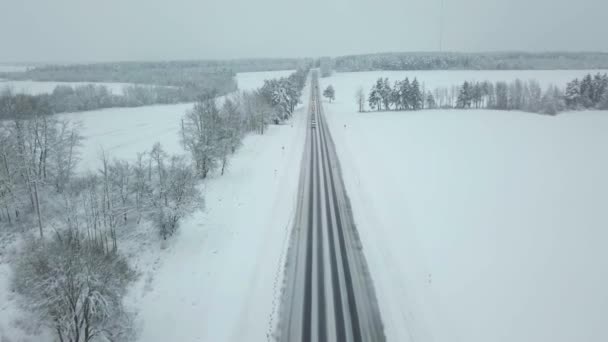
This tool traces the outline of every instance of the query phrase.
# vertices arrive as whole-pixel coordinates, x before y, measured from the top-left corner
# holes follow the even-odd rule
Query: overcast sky
[[[439,51],[440,0],[142,0],[0,0],[0,61],[25,61],[70,62],[125,60],[211,59],[254,57],[288,57],[350,54],[393,51]],[[608,0],[444,0],[444,50],[461,51],[529,50],[534,51],[562,50],[581,50],[608,51],[608,30],[605,17],[608,13]]]

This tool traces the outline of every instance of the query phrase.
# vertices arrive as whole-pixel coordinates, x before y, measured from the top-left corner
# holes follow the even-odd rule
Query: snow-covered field
[[[155,142],[160,142],[164,149],[171,153],[183,153],[179,136],[181,119],[187,110],[192,108],[192,104],[177,104],[175,105],[160,105],[131,108],[115,108],[57,115],[59,118],[68,119],[75,122],[79,121],[82,126],[81,133],[85,137],[81,149],[81,161],[78,166],[80,170],[93,170],[100,165],[100,158],[102,150],[111,158],[135,160],[138,153],[149,151]]]
[[[608,163],[608,112],[572,112],[553,117],[519,112],[477,111],[424,111],[356,114],[354,94],[359,85],[369,86],[379,76],[415,75],[430,85],[446,85],[473,79],[505,80],[535,78],[544,83],[561,83],[586,73],[582,71],[347,73],[320,80],[324,85],[333,84],[337,98],[333,104],[324,104],[342,168],[347,190],[377,293],[389,341],[535,342],[542,341],[608,341],[606,322],[608,315]]]
[[[124,87],[132,85],[128,83],[115,83],[101,82],[97,83],[93,82],[58,82],[36,81],[23,81],[5,80],[0,82],[0,91],[6,88],[10,88],[13,92],[34,95],[52,93],[55,87],[62,85],[63,86],[69,86],[73,87],[92,84],[106,86],[114,95],[122,95]]]
[[[524,81],[532,79],[539,81],[540,85],[544,88],[550,85],[554,85],[564,89],[566,84],[576,78],[580,79],[587,74],[606,73],[607,70],[493,70],[451,70],[447,71],[439,70],[432,70],[428,71],[382,71],[360,72],[336,73],[329,79],[324,79],[325,83],[335,83],[335,85],[348,85],[341,91],[336,88],[337,96],[350,99],[354,97],[354,93],[360,85],[367,92],[379,77],[385,78],[386,76],[392,82],[405,79],[407,76],[412,82],[413,78],[417,78],[420,83],[425,85],[427,90],[432,90],[437,87],[448,87],[460,85],[465,81],[488,81],[492,82],[503,81],[509,82],[519,78]]]
[[[154,142],[160,142],[164,149],[171,153],[183,153],[179,135],[181,119],[188,109],[192,109],[192,103],[184,104],[144,106],[135,108],[113,108],[83,112],[61,114],[57,117],[80,122],[82,125],[82,134],[85,139],[81,148],[81,161],[79,165],[80,171],[93,170],[100,165],[100,157],[102,150],[112,158],[135,160],[138,153],[150,150]],[[268,72],[240,73],[236,75],[240,90],[251,90],[261,87],[265,79],[269,79],[287,76],[294,71],[274,71]]]

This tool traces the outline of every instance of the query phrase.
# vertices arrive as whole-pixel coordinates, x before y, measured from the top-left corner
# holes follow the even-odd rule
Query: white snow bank
[[[346,186],[376,289],[389,341],[453,341],[474,342],[607,341],[608,293],[608,155],[605,148],[608,144],[608,112],[584,112],[566,113],[553,117],[517,112],[477,111],[438,111],[371,113],[355,113],[354,93],[359,82],[367,84],[381,74],[367,74],[368,80],[360,80],[353,74],[339,74],[321,82],[334,85],[338,99],[325,107],[344,174]],[[559,71],[551,79],[576,77],[577,72]]]

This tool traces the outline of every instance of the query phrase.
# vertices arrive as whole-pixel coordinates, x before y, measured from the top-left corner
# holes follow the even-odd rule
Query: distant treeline
[[[112,94],[108,88],[100,85],[68,86],[57,86],[52,93],[36,95],[16,94],[9,89],[0,89],[0,119],[15,118],[26,115],[50,114],[101,109],[115,107],[134,107],[147,105],[195,102],[204,94],[211,94],[218,97],[238,90],[234,73],[247,71],[278,70],[310,68],[311,60],[297,59],[243,59],[241,60],[215,61],[136,62],[61,65],[53,65],[37,67],[24,72],[0,73],[0,77],[16,80],[25,80],[71,82],[118,82],[136,84],[124,88],[123,94]]]
[[[525,69],[538,70],[567,69],[608,69],[608,53],[584,52],[579,53],[571,52],[533,53],[516,52],[483,53],[388,53],[344,56],[335,58],[334,63],[335,70],[343,72],[385,70],[515,70],[521,70]]]
[[[392,87],[388,78],[379,78],[369,91],[368,102],[371,110],[399,110],[444,109],[458,108],[462,109],[479,108],[502,110],[516,110],[553,115],[566,110],[595,109],[608,109],[608,75],[599,73],[594,76],[588,74],[581,80],[576,79],[568,83],[565,91],[552,85],[543,91],[538,81],[532,80],[525,82],[518,79],[510,83],[504,82],[473,82],[465,81],[461,86],[440,87],[430,91],[425,90],[416,78],[411,83],[408,78],[402,81],[396,81]],[[363,110],[362,100],[363,92],[359,91],[357,98],[360,110]]]
[[[74,87],[62,85],[55,87],[52,93],[35,95],[13,93],[10,88],[0,89],[0,120],[24,118],[39,115],[45,115],[69,112],[85,111],[116,107],[134,107],[157,104],[168,104],[199,101],[202,97],[215,97],[236,91],[236,84],[225,84],[221,82],[203,86],[179,87],[136,85],[124,87],[121,95],[113,94],[106,86],[89,84]],[[259,94],[269,106],[266,114],[269,120],[276,122],[286,119],[293,111],[301,94],[309,68],[307,65],[299,69],[286,78],[266,80],[263,87],[253,93]]]
[[[69,112],[85,111],[117,107],[134,107],[157,104],[170,104],[188,102],[195,102],[202,93],[213,93],[217,95],[223,95],[236,90],[236,85],[222,84],[215,84],[221,88],[194,87],[172,87],[139,85],[125,86],[122,94],[114,94],[104,85],[89,84],[72,87],[63,85],[57,86],[51,93],[34,95],[13,93],[10,88],[0,89],[0,119],[11,119],[26,116],[55,114]]]
[[[211,61],[178,61],[156,62],[126,62],[66,65],[52,65],[36,67],[25,72],[0,73],[0,78],[16,80],[79,82],[117,82],[182,87],[201,87],[207,84],[212,84],[213,88],[222,89],[220,85],[232,78],[238,72],[247,72],[297,69],[307,63],[305,60],[295,59],[240,59],[242,60]]]
[[[331,76],[333,68],[332,61],[333,60],[329,57],[323,57],[318,60],[318,66],[320,70],[321,77],[327,77]]]

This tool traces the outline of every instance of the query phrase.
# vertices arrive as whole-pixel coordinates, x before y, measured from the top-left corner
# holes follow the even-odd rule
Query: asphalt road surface
[[[297,212],[286,267],[286,280],[278,335],[280,341],[299,342],[350,341],[359,342],[366,341],[383,342],[385,338],[375,295],[342,180],[339,164],[334,145],[324,117],[318,81],[318,72],[314,70],[311,77],[311,92],[308,115],[309,119],[306,145],[303,159]]]

